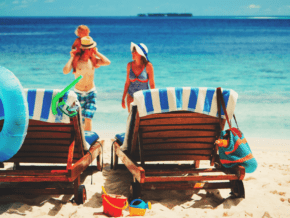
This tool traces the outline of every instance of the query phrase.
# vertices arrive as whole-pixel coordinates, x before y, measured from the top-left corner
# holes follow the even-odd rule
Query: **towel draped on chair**
[[[217,102],[217,96],[215,88],[207,88],[203,87],[199,88],[185,87],[177,88],[179,87],[171,87],[169,88],[144,90],[134,93],[134,100],[133,105],[137,105],[140,118],[150,114],[177,111],[183,110],[206,114],[211,116],[218,117]],[[224,97],[227,111],[230,119],[232,118],[237,100],[238,94],[234,90],[228,89],[224,89],[222,93]],[[222,110],[222,118],[225,118],[224,113]]]
[[[54,96],[58,93],[62,91],[63,90],[57,89],[24,89],[25,94],[26,93],[28,105],[29,113],[29,119],[37,120],[42,121],[53,123],[70,123],[70,118],[62,113],[58,108],[57,110],[58,114],[54,115],[52,112],[51,107],[51,103]],[[77,96],[73,91],[68,91],[70,92],[66,92],[63,98],[67,105],[72,106],[74,102],[78,107],[78,103]],[[4,119],[4,115],[5,111],[4,111],[2,103],[0,98],[0,120]]]

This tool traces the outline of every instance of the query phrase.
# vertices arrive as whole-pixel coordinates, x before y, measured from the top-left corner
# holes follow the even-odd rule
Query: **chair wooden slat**
[[[29,130],[26,136],[27,139],[34,139],[36,140],[40,138],[43,139],[70,139],[72,134],[73,133],[53,132],[31,132]]]
[[[210,125],[201,125],[203,124],[195,125],[191,124],[185,125],[176,125],[170,124],[172,125],[165,125],[147,126],[143,126],[139,128],[142,128],[142,132],[162,131],[169,130],[201,130],[216,131],[216,125],[208,124]]]
[[[52,156],[38,157],[32,157],[30,156],[26,157],[20,156],[22,157],[15,157],[11,158],[8,162],[23,163],[35,163],[40,164],[38,163],[45,164],[49,164],[51,163],[56,164],[54,163],[61,164],[66,164],[67,162],[67,156],[65,157],[56,157]],[[73,161],[74,163],[78,161],[75,158]]]
[[[18,152],[14,157],[31,157],[29,158],[38,157],[67,157],[68,154],[67,151],[60,152],[60,151],[41,152],[32,151],[26,152],[20,151],[22,152]],[[79,157],[79,155],[78,154],[74,154],[74,157]]]
[[[160,143],[144,144],[144,150],[153,150],[168,149],[172,149],[176,150],[183,149],[213,149],[214,147],[213,143],[195,143],[187,142],[189,143],[179,142],[167,142],[163,143]]]
[[[55,126],[59,127],[62,126],[66,127],[68,126],[73,127],[73,124],[71,123],[52,123],[36,120],[34,120],[30,119],[29,122],[29,127],[32,126],[30,127],[37,126],[51,126],[51,127]]]
[[[218,119],[217,119],[213,117],[204,118],[180,117],[170,117],[170,118],[146,119],[141,119],[140,124],[140,126],[153,125],[153,126],[164,125],[177,125],[194,124],[215,124],[219,123]]]
[[[144,117],[142,117],[142,120],[158,119],[169,118],[205,118],[205,119],[209,118],[209,116],[204,114],[196,113],[189,111],[176,111],[172,112],[164,113],[154,114],[148,115]]]
[[[56,144],[41,144],[40,142],[37,144],[27,144],[27,143],[20,148],[20,151],[23,152],[51,152],[51,151],[66,152],[67,154],[68,148],[67,143],[66,145]]]
[[[168,155],[211,155],[212,153],[212,149],[202,149],[198,150],[194,149],[174,149],[170,150],[168,149],[165,149],[161,150],[151,150],[143,151],[144,155],[145,156],[149,156]]]
[[[216,132],[214,131],[196,130],[171,130],[167,131],[163,131],[147,132],[142,134],[143,138],[175,138],[200,137],[212,137],[216,136]]]
[[[28,131],[30,132],[34,132],[35,133],[43,131],[44,132],[64,132],[68,133],[72,132],[73,128],[72,126],[40,126],[34,125],[36,126],[30,126]]]
[[[210,160],[211,156],[201,155],[157,155],[155,156],[146,156],[143,158],[147,161],[181,161],[198,160]]]
[[[45,146],[54,145],[66,145],[71,143],[71,139],[64,138],[62,139],[52,139],[50,138],[46,139],[42,139],[40,138],[36,140],[33,138],[29,139],[25,139],[23,144],[22,147],[25,147],[27,143],[28,147],[30,145],[41,145]]]
[[[172,142],[179,143],[207,143],[212,144],[215,140],[216,137],[189,137],[185,138],[144,138],[143,141],[144,144],[164,143],[174,143]]]

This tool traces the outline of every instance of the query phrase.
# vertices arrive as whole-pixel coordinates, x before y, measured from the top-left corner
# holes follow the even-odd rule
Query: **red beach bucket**
[[[127,198],[125,196],[110,194],[109,195],[103,190],[105,194],[102,195],[103,201],[103,213],[111,217],[118,217],[122,216],[122,210],[127,208],[128,204]]]

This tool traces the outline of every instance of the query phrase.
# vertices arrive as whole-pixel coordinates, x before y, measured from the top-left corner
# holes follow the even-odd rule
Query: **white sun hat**
[[[86,37],[82,37],[81,40],[81,47],[79,48],[84,49],[88,49],[96,47],[97,43],[94,41],[93,40],[90,36],[84,36]]]
[[[131,45],[130,49],[131,47],[131,51],[132,53],[134,46],[135,48],[137,52],[137,53],[146,58],[147,61],[149,61],[148,56],[148,49],[145,44],[141,43],[140,44],[136,44],[132,42],[131,41]]]

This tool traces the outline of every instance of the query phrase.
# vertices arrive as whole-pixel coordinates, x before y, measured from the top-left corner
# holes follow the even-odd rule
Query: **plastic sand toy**
[[[150,202],[146,203],[143,200],[139,199],[136,199],[132,200],[129,206],[130,217],[131,216],[144,216],[146,211],[146,209],[151,209],[151,204]]]

